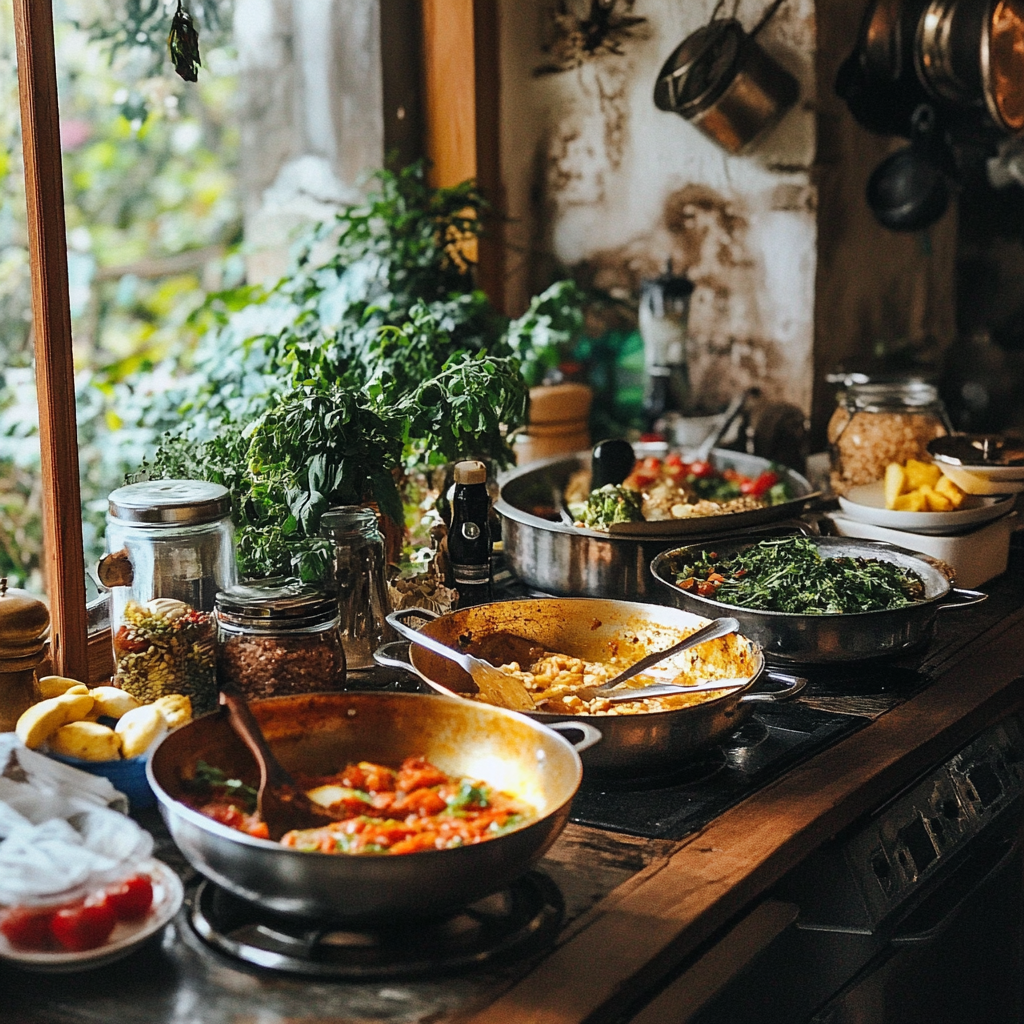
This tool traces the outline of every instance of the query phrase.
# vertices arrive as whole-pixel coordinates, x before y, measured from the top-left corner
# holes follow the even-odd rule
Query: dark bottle
[[[462,461],[455,465],[451,505],[451,522],[447,537],[449,558],[460,607],[491,601],[491,572],[490,565],[491,543],[489,524],[490,501],[486,485],[487,471],[485,465],[478,461]]]

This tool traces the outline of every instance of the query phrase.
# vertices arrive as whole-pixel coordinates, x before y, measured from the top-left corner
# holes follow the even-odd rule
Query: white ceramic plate
[[[183,886],[177,874],[160,860],[152,859],[141,863],[137,871],[150,874],[153,884],[153,904],[148,915],[141,922],[119,922],[107,943],[95,949],[81,952],[41,952],[14,949],[0,933],[0,958],[27,970],[49,973],[67,973],[99,967],[123,958],[165,926],[176,914],[183,901]]]
[[[996,519],[1013,508],[1016,500],[1014,496],[982,496],[968,495],[959,509],[946,512],[915,512],[890,510],[885,507],[883,480],[853,488],[845,496],[839,498],[841,508],[848,517],[865,523],[923,534],[949,534]]]
[[[1002,495],[1019,493],[1024,490],[1024,467],[989,467],[980,472],[950,465],[942,465],[942,472],[968,494],[979,495]],[[1002,469],[1013,470],[1020,473],[1020,477],[992,476],[992,469]]]

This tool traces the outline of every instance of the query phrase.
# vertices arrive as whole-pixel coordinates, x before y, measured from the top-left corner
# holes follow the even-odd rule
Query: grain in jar
[[[951,432],[947,415],[935,387],[918,379],[879,382],[849,382],[837,395],[837,406],[828,424],[827,432],[831,457],[830,483],[835,494],[846,494],[851,488],[880,480],[890,462],[905,463],[907,459],[927,457],[927,442]]]
[[[240,584],[218,594],[216,601],[218,645],[217,660],[222,679],[233,684],[250,699],[300,693],[334,691],[343,688],[346,672],[346,660],[339,627],[337,603],[333,597],[316,587],[277,577]]]

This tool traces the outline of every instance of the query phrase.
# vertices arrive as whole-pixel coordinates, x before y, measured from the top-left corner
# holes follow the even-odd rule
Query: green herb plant
[[[377,173],[378,190],[311,232],[298,247],[290,273],[271,289],[245,287],[213,295],[192,320],[204,332],[191,373],[179,390],[160,399],[177,407],[180,420],[136,477],[187,477],[223,482],[232,492],[241,573],[250,577],[283,573],[309,580],[320,578],[327,565],[327,543],[318,537],[320,516],[329,506],[373,500],[395,522],[403,520],[398,481],[404,468],[436,465],[474,455],[502,467],[512,463],[510,432],[526,423],[529,385],[539,380],[582,327],[582,295],[571,282],[560,282],[533,300],[524,317],[509,322],[473,286],[470,253],[484,203],[472,181],[446,190],[428,187],[422,163],[398,171]]]

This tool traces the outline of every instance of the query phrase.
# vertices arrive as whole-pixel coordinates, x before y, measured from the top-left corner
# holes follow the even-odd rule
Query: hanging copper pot
[[[914,48],[915,66],[921,82],[932,95],[961,108],[973,108],[986,113],[997,128],[1013,136],[1024,132],[1024,0],[930,0],[920,17]]]
[[[654,103],[662,110],[678,113],[730,153],[739,153],[792,107],[799,95],[799,84],[793,76],[761,48],[755,37],[784,0],[774,0],[755,28],[748,34],[735,18],[719,19],[713,14],[711,22],[690,35],[672,52],[659,73],[654,92]]]

